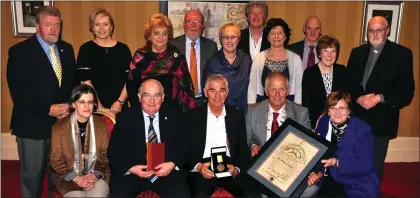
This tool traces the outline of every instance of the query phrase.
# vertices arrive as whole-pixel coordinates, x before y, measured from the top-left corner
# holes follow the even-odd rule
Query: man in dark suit
[[[9,55],[7,69],[7,76],[9,89],[14,105],[12,114],[11,125],[12,133],[17,136],[18,152],[21,163],[21,188],[23,197],[40,197],[42,189],[42,180],[46,169],[49,163],[47,162],[49,151],[51,133],[51,129],[56,120],[69,114],[68,102],[75,81],[76,69],[76,65],[73,49],[71,45],[59,39],[61,24],[61,14],[57,8],[49,6],[39,8],[36,18],[36,33],[28,39],[13,46],[9,49]],[[53,188],[52,171],[49,171],[49,189],[51,194]]]
[[[258,153],[260,149],[271,137],[271,135],[275,133],[285,120],[286,118],[290,118],[309,129],[311,129],[311,123],[309,117],[309,112],[307,108],[298,105],[286,99],[289,93],[288,80],[286,76],[279,72],[272,72],[267,77],[265,83],[265,92],[268,97],[268,99],[256,104],[250,106],[247,113],[246,118],[247,144],[251,151],[251,157],[254,157]],[[309,188],[308,186],[300,197],[314,197],[318,191],[318,187],[313,184],[317,183],[322,175],[321,173],[317,174],[311,172],[308,181]],[[275,195],[263,189],[260,191],[270,197]]]
[[[243,197],[246,193],[246,182],[245,178],[249,159],[249,151],[246,144],[246,138],[245,123],[243,115],[239,110],[223,105],[229,92],[227,80],[221,74],[213,74],[208,77],[205,85],[204,92],[209,102],[191,111],[187,115],[188,124],[187,129],[187,134],[189,138],[188,144],[187,167],[190,172],[188,184],[193,196],[202,196],[209,197],[217,186],[221,186],[236,197]],[[210,164],[211,148],[227,146],[227,155],[229,159],[225,159],[228,165],[229,172],[233,177],[221,179],[215,178],[214,172],[209,168]]]
[[[202,13],[198,10],[190,10],[185,14],[184,19],[184,30],[185,34],[177,37],[173,39],[171,43],[177,47],[186,57],[188,64],[189,71],[193,82],[197,107],[204,104],[205,98],[203,97],[201,83],[201,82],[206,80],[202,78],[204,70],[206,67],[208,59],[214,55],[217,51],[217,44],[211,40],[201,36],[204,29],[204,17]]]
[[[183,138],[180,128],[181,115],[179,111],[170,109],[160,108],[164,98],[164,89],[160,82],[154,79],[150,79],[143,82],[140,87],[138,95],[141,105],[135,104],[117,118],[117,122],[111,136],[108,151],[109,162],[112,176],[110,182],[110,192],[112,196],[119,197],[134,197],[141,192],[147,190],[151,190],[165,197],[184,197],[188,196],[184,174],[178,169],[183,166],[184,162],[185,152]],[[165,143],[165,162],[158,165],[153,170],[147,171],[147,159],[146,161],[147,150],[146,143],[152,143],[155,142]]]
[[[311,16],[306,19],[304,25],[302,29],[305,36],[306,37],[302,40],[298,42],[292,44],[288,46],[288,49],[294,52],[300,56],[303,62],[303,67],[305,68],[310,67],[314,65],[319,62],[318,56],[319,56],[316,51],[316,47],[318,42],[319,37],[322,35],[323,29],[322,24],[320,20],[317,16]]]
[[[256,54],[269,48],[270,44],[268,41],[268,35],[263,34],[264,27],[268,17],[268,5],[264,2],[260,2],[256,1],[254,2],[249,2],[246,6],[246,16],[249,26],[241,31],[241,39],[239,43],[237,48],[242,50],[250,55],[253,61]]]
[[[375,137],[375,165],[380,181],[382,178],[383,166],[387,151],[389,140],[397,136],[400,109],[410,104],[414,94],[413,57],[411,50],[405,47],[390,41],[387,38],[390,30],[388,22],[384,17],[376,16],[369,20],[367,31],[368,43],[355,48],[352,51],[347,65],[349,78],[349,89],[352,96],[354,107],[354,115],[366,121],[370,126]]]

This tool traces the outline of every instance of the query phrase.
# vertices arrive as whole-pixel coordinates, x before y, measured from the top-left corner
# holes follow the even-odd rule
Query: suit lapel
[[[200,39],[200,76],[202,76],[204,71],[204,69],[206,62],[203,60],[208,60],[208,57],[207,59],[208,54],[206,53],[205,52],[206,45],[206,41],[202,36]]]
[[[256,115],[257,117],[257,121],[255,124],[255,125],[260,127],[256,129],[257,133],[259,133],[260,134],[262,143],[265,143],[267,138],[267,131],[268,113],[267,109],[269,104],[268,99],[261,102],[261,106],[260,106]]]
[[[45,63],[40,63],[39,65],[45,66],[49,76],[53,79],[54,79],[55,83],[51,85],[54,85],[58,87],[58,80],[56,76],[55,72],[49,59],[46,53],[39,42],[36,36],[36,34],[35,33],[33,37],[32,37],[34,44],[35,45],[37,49],[36,53],[37,53],[36,57],[43,57],[43,59],[39,61],[43,61]]]
[[[161,107],[161,111],[159,113],[159,129],[161,142],[166,142],[166,141],[168,138],[169,133],[170,129],[168,129],[168,126],[173,126],[169,124],[169,118],[167,117],[167,113]]]
[[[69,69],[71,69],[67,67],[65,63],[64,58],[67,52],[65,52],[63,47],[61,43],[59,42],[57,42],[57,46],[59,57],[62,70],[62,83],[61,87],[63,87],[63,83],[66,82],[67,76],[69,73]]]
[[[249,28],[246,28],[243,35],[240,36],[244,39],[245,43],[244,41],[243,51],[249,54],[250,54],[249,41],[250,31],[249,33]]]
[[[236,143],[235,140],[235,133],[234,135],[235,127],[236,123],[234,122],[235,120],[234,118],[230,118],[229,109],[225,107],[226,111],[225,122],[226,131],[227,141],[227,146],[230,152],[231,156],[231,158],[234,158],[234,149],[232,150],[231,148],[235,148]]]
[[[297,118],[296,120],[295,115],[293,105],[289,104],[292,103],[288,101],[290,100],[286,100],[286,115],[287,113],[286,117],[293,119],[291,120],[297,121]]]

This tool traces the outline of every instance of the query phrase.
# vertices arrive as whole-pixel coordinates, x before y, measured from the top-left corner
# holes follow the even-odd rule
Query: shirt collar
[[[374,46],[370,44],[369,43],[371,51],[373,51],[375,49],[377,50],[378,54],[380,54],[384,47],[386,43],[386,40],[377,48],[374,48]]]
[[[208,107],[208,116],[212,116],[217,118],[218,117],[225,117],[226,115],[225,105],[224,107],[223,105],[223,109],[221,114],[219,115],[221,116],[217,116],[212,113],[209,106]]]
[[[249,30],[249,40],[253,40],[252,37],[252,33],[250,29],[250,27],[248,28]],[[262,40],[263,34],[263,32],[258,40],[258,43],[262,43],[260,41]]]
[[[308,40],[305,38],[304,41],[304,47],[308,47],[309,49],[310,44]],[[312,45],[316,47],[318,43],[318,41],[314,43],[316,44]]]
[[[154,120],[155,119],[157,118],[158,120],[159,116],[159,112],[157,112],[153,115],[151,115],[142,110],[143,115],[146,119],[147,118],[150,116],[154,116]]]
[[[186,38],[186,43],[188,47],[191,47],[192,40],[187,36],[185,36]],[[195,42],[195,46],[200,46],[200,38],[199,36]]]
[[[48,52],[50,47],[50,46],[54,46],[55,48],[55,44],[52,44],[52,45],[43,40],[41,37],[38,33],[36,33],[36,37],[40,44],[44,50],[44,51]]]
[[[278,113],[284,112],[283,111],[286,105],[286,102],[278,111],[274,111],[270,104],[269,105],[269,113],[271,114],[275,112]]]

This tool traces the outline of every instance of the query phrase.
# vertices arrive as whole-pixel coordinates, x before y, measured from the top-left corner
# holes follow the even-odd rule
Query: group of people
[[[48,169],[50,192],[57,189],[63,197],[78,197],[135,196],[144,190],[151,190],[162,196],[186,197],[191,196],[210,196],[218,185],[235,196],[276,196],[258,184],[246,174],[250,162],[286,119],[290,118],[339,147],[331,159],[322,159],[325,170],[308,174],[308,186],[300,197],[378,197],[384,162],[389,140],[396,137],[400,110],[411,102],[414,93],[413,58],[411,50],[386,39],[391,29],[385,17],[375,16],[368,23],[367,35],[369,42],[353,49],[346,67],[336,63],[340,50],[339,41],[334,37],[322,34],[323,29],[320,19],[315,16],[307,18],[302,29],[306,38],[288,46],[292,30],[282,18],[268,18],[268,5],[263,2],[249,2],[246,7],[246,15],[249,27],[241,30],[239,26],[230,23],[222,26],[219,32],[222,47],[219,51],[215,42],[202,36],[205,26],[204,15],[198,10],[187,11],[184,18],[184,34],[173,39],[173,27],[169,18],[163,14],[154,14],[145,24],[144,38],[147,43],[132,55],[127,45],[112,38],[115,27],[113,16],[104,9],[96,9],[89,17],[89,30],[93,35],[93,39],[81,45],[76,61],[72,46],[59,38],[61,27],[61,14],[57,8],[49,6],[40,7],[36,17],[36,33],[28,39],[9,48],[7,72],[8,85],[14,104],[11,125],[13,134],[17,136],[19,158],[21,162],[22,197],[40,197],[44,172]],[[216,178],[210,164],[211,148],[226,147],[228,171],[233,176],[225,180]],[[147,167],[147,143],[165,143],[165,162],[154,167]],[[116,123],[110,137],[106,123],[93,113],[99,110],[116,116]]]

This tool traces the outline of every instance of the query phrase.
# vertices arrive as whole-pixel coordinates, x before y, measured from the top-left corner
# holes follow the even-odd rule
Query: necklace
[[[109,47],[103,47],[104,50],[105,48],[105,53],[109,53],[108,52]]]

